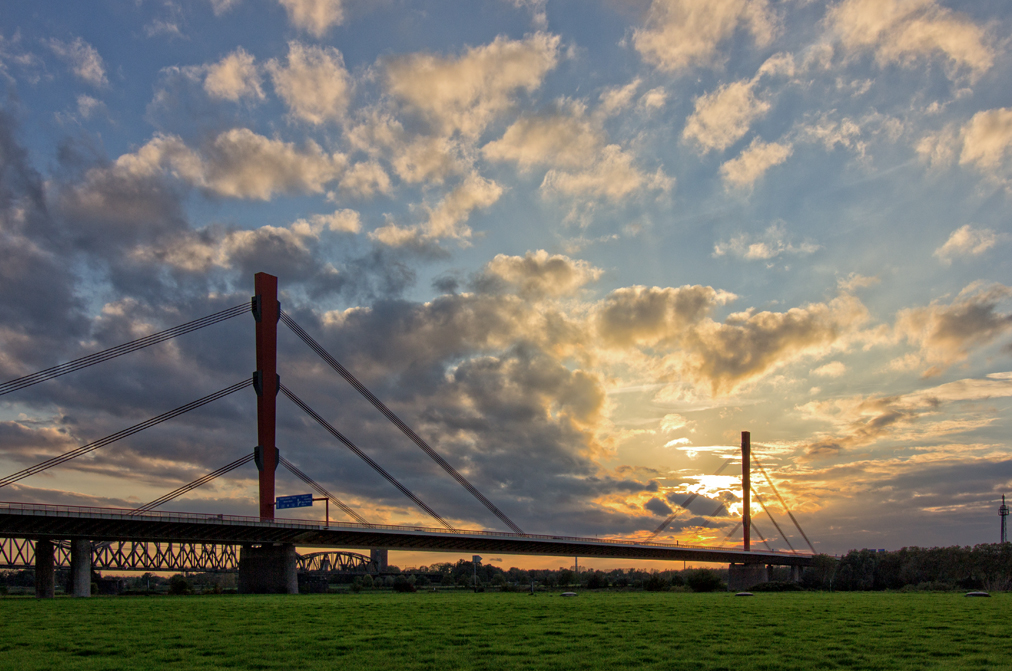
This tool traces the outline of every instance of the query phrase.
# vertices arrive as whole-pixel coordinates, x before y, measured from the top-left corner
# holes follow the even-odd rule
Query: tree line
[[[910,589],[936,590],[953,589],[1006,591],[1012,588],[1012,543],[995,543],[972,546],[956,546],[936,548],[907,547],[896,551],[883,551],[868,549],[852,550],[838,560],[822,555],[816,557],[815,566],[805,570],[802,576],[802,585],[809,588],[848,591],[858,591]]]

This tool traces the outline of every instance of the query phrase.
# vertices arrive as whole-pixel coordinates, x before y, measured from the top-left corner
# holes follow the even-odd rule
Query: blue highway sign
[[[304,507],[310,507],[313,505],[312,494],[301,494],[299,495],[285,496],[276,498],[276,509],[282,509]]]

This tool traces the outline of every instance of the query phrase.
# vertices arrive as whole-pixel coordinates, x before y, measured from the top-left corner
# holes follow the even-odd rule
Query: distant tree
[[[599,589],[608,587],[608,581],[604,574],[599,571],[594,571],[589,577],[587,583],[587,589]]]
[[[693,592],[711,592],[724,589],[725,586],[719,575],[710,569],[697,569],[690,572],[686,578],[686,582]]]
[[[175,574],[169,580],[169,593],[173,595],[185,595],[191,593],[191,588],[187,580],[181,574]]]
[[[657,592],[665,590],[670,587],[670,583],[659,574],[656,573],[649,576],[643,584],[643,589],[652,592]]]
[[[363,588],[370,589],[374,588],[375,582],[372,576],[367,574],[362,577],[361,583]]]
[[[558,572],[557,577],[558,585],[564,587],[574,583],[575,581],[575,574],[570,569],[564,569]]]

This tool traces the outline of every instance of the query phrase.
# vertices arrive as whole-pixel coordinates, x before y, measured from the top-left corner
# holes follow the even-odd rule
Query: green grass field
[[[681,669],[696,671],[706,669],[1012,669],[1012,594],[978,600],[951,593],[787,593],[738,598],[726,593],[581,593],[577,598],[503,593],[362,593],[356,595],[125,597],[41,600],[0,598],[0,668],[27,671],[39,669],[349,669]]]

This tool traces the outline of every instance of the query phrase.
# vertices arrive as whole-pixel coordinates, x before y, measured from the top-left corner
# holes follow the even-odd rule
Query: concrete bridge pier
[[[386,572],[388,569],[388,549],[371,548],[370,551],[370,562],[378,573]]]
[[[36,597],[40,599],[47,598],[54,598],[55,594],[55,547],[53,541],[48,539],[40,539],[35,542],[34,552],[35,556],[35,587]]]
[[[728,588],[731,591],[742,591],[747,590],[758,584],[768,582],[768,568],[763,564],[759,563],[737,564],[733,563],[729,565]]]
[[[72,539],[71,544],[71,573],[72,593],[74,597],[91,597],[91,569],[92,565],[91,542],[86,539]]]
[[[796,583],[800,583],[802,575],[803,568],[799,565],[791,565],[791,580]]]
[[[299,594],[295,545],[291,544],[266,544],[260,545],[246,544],[241,548],[239,562],[238,591],[244,594]]]

